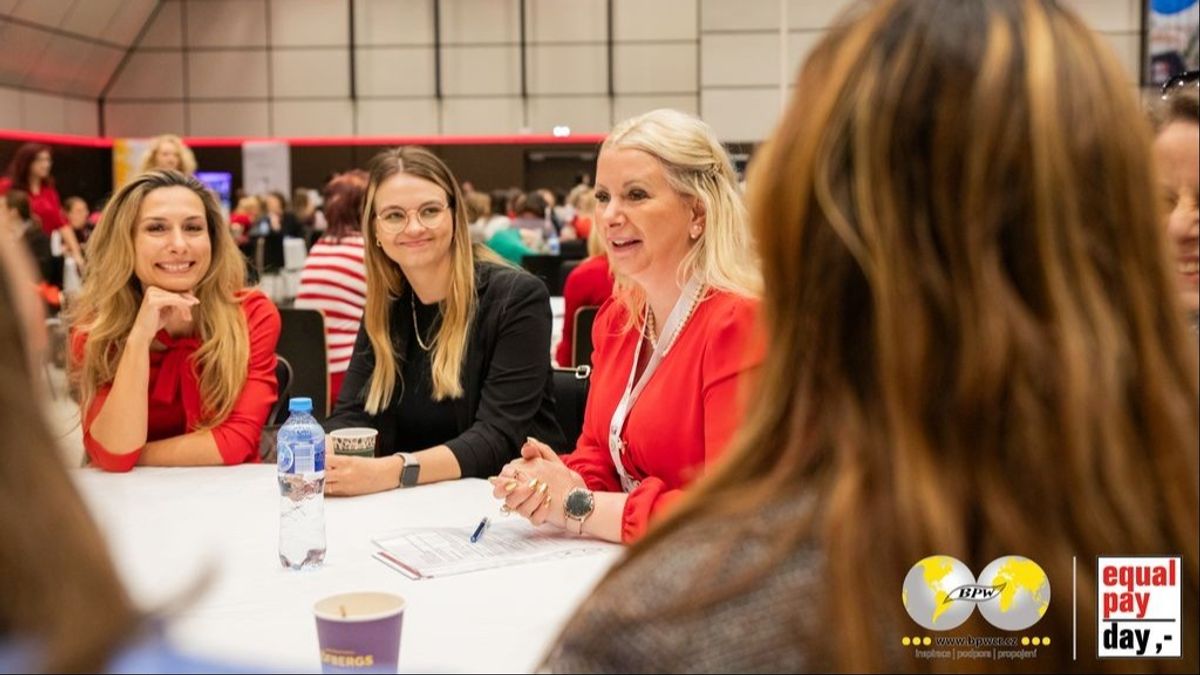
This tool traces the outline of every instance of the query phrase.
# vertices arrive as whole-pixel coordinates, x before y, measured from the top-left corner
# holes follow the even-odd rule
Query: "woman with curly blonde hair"
[[[171,134],[163,134],[152,139],[148,149],[143,156],[139,168],[139,173],[157,170],[174,170],[189,175],[193,175],[197,168],[197,163],[193,152],[183,141],[179,136]]]

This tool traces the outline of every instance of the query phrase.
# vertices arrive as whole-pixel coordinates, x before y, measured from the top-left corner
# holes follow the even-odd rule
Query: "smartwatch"
[[[417,485],[420,472],[420,463],[418,458],[414,454],[406,452],[398,452],[393,455],[401,457],[404,463],[399,476],[399,487],[412,487]]]
[[[585,488],[575,487],[567,493],[564,503],[564,509],[567,520],[576,523],[575,533],[579,535],[583,534],[584,521],[593,513],[595,506],[595,499],[593,493]]]

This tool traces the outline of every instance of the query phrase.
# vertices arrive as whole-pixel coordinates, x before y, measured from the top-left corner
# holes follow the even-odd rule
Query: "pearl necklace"
[[[676,341],[699,304],[704,291],[704,285],[700,283],[697,287],[687,311],[675,332],[670,337],[667,343],[660,352],[665,356]],[[656,347],[658,342],[658,336],[653,312],[647,303],[644,323],[646,330],[645,335],[650,341],[652,347]]]

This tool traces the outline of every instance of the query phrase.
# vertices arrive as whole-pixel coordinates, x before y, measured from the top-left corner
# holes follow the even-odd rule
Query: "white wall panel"
[[[375,47],[357,50],[355,74],[358,79],[357,92],[360,97],[395,96],[431,96],[435,93],[433,52],[429,49],[404,47],[392,48]]]
[[[271,53],[272,95],[278,97],[315,96],[349,97],[349,53],[347,49],[336,48],[332,49],[298,49],[276,50]]]
[[[345,46],[349,44],[349,11],[345,0],[270,0],[270,39],[272,44],[278,46]]]
[[[364,136],[433,135],[438,134],[438,106],[435,98],[407,100],[359,100],[357,108],[358,134]]]
[[[190,125],[190,134],[200,136],[243,136],[264,137],[269,135],[268,114],[267,104],[258,102],[192,102],[189,109]]]
[[[240,50],[236,51],[214,51],[190,52],[187,59],[189,95],[194,98],[255,98],[267,96],[267,52],[263,50]]]

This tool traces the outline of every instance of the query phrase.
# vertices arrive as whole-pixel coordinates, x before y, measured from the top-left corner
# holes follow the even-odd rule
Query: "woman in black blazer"
[[[463,200],[457,180],[441,160],[423,148],[405,147],[383,152],[372,161],[363,226],[366,241],[367,305],[343,386],[326,430],[363,426],[379,429],[375,458],[326,455],[326,493],[333,495],[358,495],[442,480],[493,475],[518,455],[526,437],[550,438],[559,447],[565,444],[554,414],[550,356],[551,316],[547,288],[535,277],[507,266],[470,242]]]

